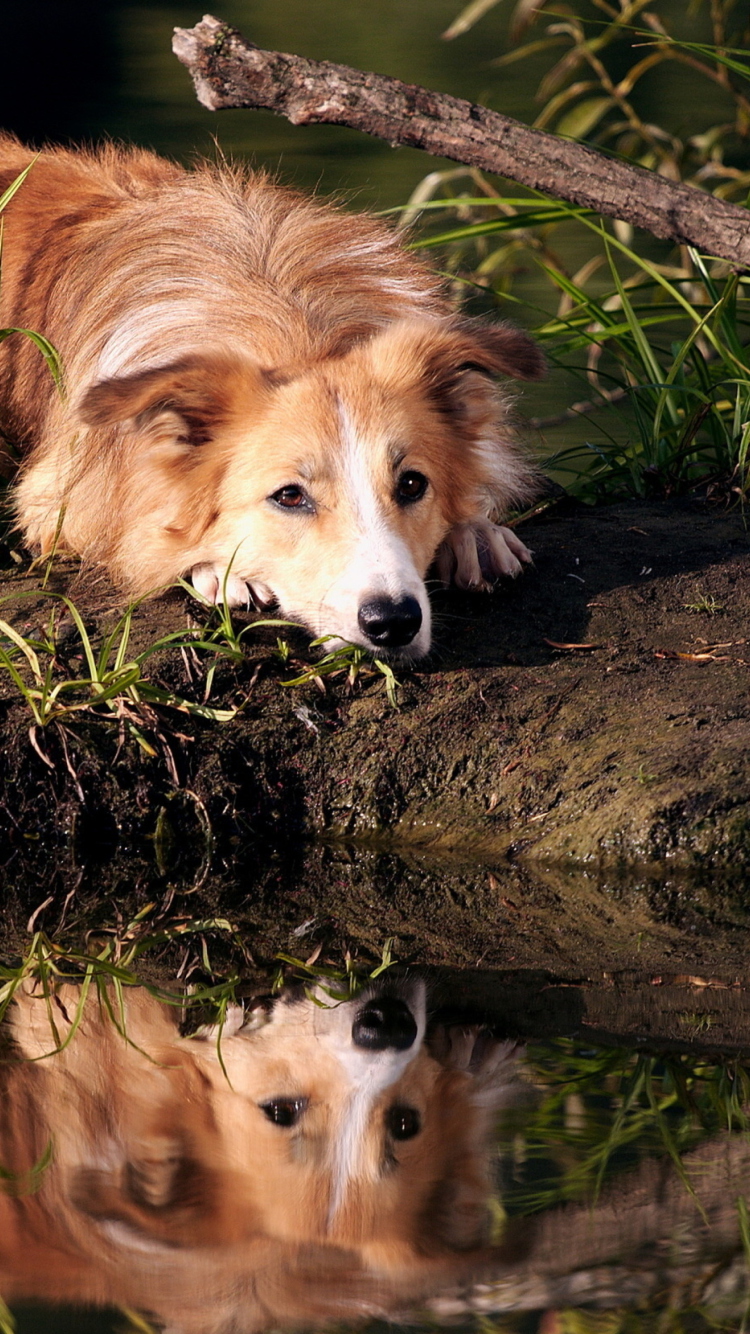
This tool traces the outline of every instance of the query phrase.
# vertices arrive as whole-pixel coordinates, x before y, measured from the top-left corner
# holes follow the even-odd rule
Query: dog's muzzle
[[[401,1051],[409,1049],[415,1042],[418,1031],[417,1023],[408,1006],[403,1000],[392,996],[384,996],[368,1001],[359,1012],[352,1026],[352,1040],[355,1046],[369,1051],[383,1051],[390,1049]]]
[[[358,624],[363,633],[375,647],[403,647],[411,643],[420,630],[422,623],[422,611],[415,597],[408,596],[397,601],[387,597],[379,597],[371,599],[360,606],[358,614]]]

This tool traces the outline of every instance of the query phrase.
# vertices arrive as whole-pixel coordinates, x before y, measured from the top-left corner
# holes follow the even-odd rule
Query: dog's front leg
[[[476,519],[469,523],[457,525],[450,531],[436,553],[435,562],[438,575],[445,588],[452,583],[462,589],[474,591],[490,591],[499,575],[517,577],[522,571],[524,564],[532,563],[532,554],[511,528],[494,524],[489,519]]]

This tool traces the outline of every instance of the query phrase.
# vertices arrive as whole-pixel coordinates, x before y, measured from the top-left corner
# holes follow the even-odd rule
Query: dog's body
[[[29,987],[17,994],[12,1021],[13,1044],[22,1061],[4,1061],[0,1122],[0,1162],[8,1175],[0,1186],[0,1290],[5,1298],[123,1306],[151,1313],[174,1334],[247,1334],[268,1324],[301,1323],[384,1311],[475,1269],[482,1259],[487,1212],[489,1137],[495,1111],[514,1086],[509,1048],[472,1029],[441,1028],[426,1045],[424,986],[412,983],[372,987],[357,999],[336,1004],[327,996],[290,998],[250,1017],[232,1014],[223,1032],[180,1038],[172,1012],[145,994],[128,988],[123,1005],[110,994],[111,1012],[93,996],[78,1015],[81,992],[70,984],[58,989],[55,1001]]]
[[[529,337],[510,327],[456,317],[433,276],[377,221],[299,196],[264,177],[206,165],[191,173],[147,153],[107,148],[95,153],[43,152],[5,210],[0,324],[38,331],[62,354],[67,395],[60,396],[36,347],[19,333],[6,341],[0,354],[1,429],[25,454],[17,496],[18,521],[31,547],[47,551],[57,544],[103,566],[131,593],[143,595],[187,573],[210,600],[273,602],[317,634],[419,656],[430,648],[430,619],[423,577],[440,547],[440,572],[467,588],[503,573],[517,573],[528,554],[514,534],[494,524],[505,508],[530,496],[534,475],[518,454],[506,401],[488,379],[497,372],[533,379],[542,372],[542,358]],[[12,138],[0,136],[0,194],[29,164],[33,155]]]

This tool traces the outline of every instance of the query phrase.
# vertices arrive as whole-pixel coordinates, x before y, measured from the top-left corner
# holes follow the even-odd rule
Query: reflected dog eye
[[[424,495],[428,486],[428,480],[425,475],[415,470],[411,470],[403,473],[398,480],[396,490],[396,500],[399,505],[405,506],[419,501]]]
[[[282,1128],[291,1128],[295,1126],[307,1106],[307,1099],[301,1098],[281,1098],[270,1100],[259,1105],[261,1110],[270,1122]]]
[[[388,1109],[386,1116],[386,1124],[388,1132],[395,1140],[404,1141],[415,1137],[421,1131],[421,1119],[417,1110],[407,1106],[396,1105]]]
[[[281,488],[268,498],[281,508],[290,509],[308,509],[312,508],[309,498],[303,490],[298,485],[288,485]]]

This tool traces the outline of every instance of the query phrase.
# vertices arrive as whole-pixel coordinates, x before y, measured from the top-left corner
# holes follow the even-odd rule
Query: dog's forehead
[[[333,439],[344,444],[348,435],[353,431],[371,436],[373,445],[389,445],[409,428],[410,402],[408,396],[385,385],[366,366],[360,367],[343,362],[340,366],[317,368],[278,388],[271,412],[272,419],[285,422],[295,440],[309,440],[329,443]]]

